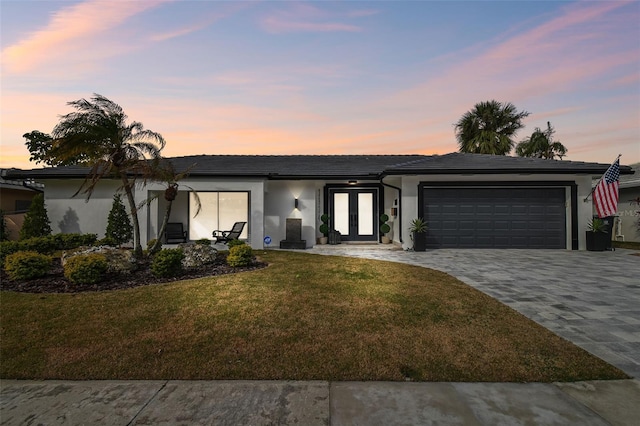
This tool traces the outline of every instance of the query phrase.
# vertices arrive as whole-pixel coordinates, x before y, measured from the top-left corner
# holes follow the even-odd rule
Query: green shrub
[[[243,244],[241,245],[237,245],[231,248],[227,257],[227,262],[230,266],[235,267],[247,266],[253,263],[253,253],[252,249],[249,245]]]
[[[5,220],[5,215],[4,211],[0,209],[0,241],[7,241],[9,237],[8,232],[7,226]]]
[[[20,251],[20,243],[17,241],[2,241],[0,244],[0,262],[4,262],[5,258],[9,255]]]
[[[245,245],[245,242],[241,240],[237,239],[235,239],[227,242],[227,247],[228,245],[229,250],[231,250],[231,248],[238,246]]]
[[[147,243],[147,250],[150,250],[153,246],[156,243],[157,239],[150,239]],[[162,246],[161,244],[160,247]]]
[[[44,201],[44,194],[37,194],[32,200],[30,207],[25,216],[24,222],[20,232],[20,240],[23,240],[35,237],[41,237],[51,235],[51,229]]]
[[[33,251],[20,251],[7,256],[4,262],[4,267],[9,277],[14,280],[27,280],[44,276],[47,274],[51,266],[52,262],[50,257]]]
[[[43,237],[35,237],[19,241],[6,241],[0,242],[0,262],[3,262],[7,255],[21,251],[34,251],[43,254],[50,254],[58,250],[70,250],[82,246],[86,246],[93,245],[98,237],[94,234],[57,234]]]
[[[121,199],[120,194],[115,194],[113,200],[112,208],[108,216],[108,223],[106,229],[106,237],[113,239],[117,243],[113,246],[117,246],[131,241],[133,237],[133,228],[131,224],[130,218]]]
[[[169,277],[178,275],[182,273],[182,260],[184,256],[182,249],[178,248],[173,249],[164,249],[155,254],[151,266],[151,271],[155,277]]]
[[[210,246],[212,241],[206,238],[202,238],[195,241],[195,244],[199,245],[203,245]]]
[[[67,260],[64,266],[64,276],[75,284],[92,284],[100,282],[103,278],[107,270],[108,265],[106,259],[102,254],[83,254],[72,257]]]
[[[96,241],[95,245],[98,246],[103,246],[118,247],[119,243],[114,239],[108,236]]]
[[[62,233],[60,234],[55,234],[50,237],[54,243],[54,250],[67,250],[76,248],[82,246],[89,246],[95,244],[97,240],[97,234],[68,234]]]

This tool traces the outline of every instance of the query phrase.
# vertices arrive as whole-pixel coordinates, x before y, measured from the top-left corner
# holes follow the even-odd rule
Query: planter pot
[[[586,231],[586,240],[587,250],[592,251],[605,251],[608,245],[609,234],[605,232],[600,232]]]
[[[323,245],[328,243],[328,237],[319,237],[318,240],[319,244]]]
[[[425,233],[415,233],[414,231],[413,236],[413,247],[414,251],[418,252],[422,252],[426,251],[426,246],[427,234]]]
[[[386,236],[382,236],[381,238],[381,242],[384,244],[389,244],[391,241],[390,237]]]

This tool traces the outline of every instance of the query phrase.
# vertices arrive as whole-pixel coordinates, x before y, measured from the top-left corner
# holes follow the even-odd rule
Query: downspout
[[[399,239],[400,243],[403,243],[402,232],[402,189],[398,187],[385,183],[383,180],[385,176],[383,175],[380,179],[380,183],[384,186],[394,189],[398,191],[398,223]]]

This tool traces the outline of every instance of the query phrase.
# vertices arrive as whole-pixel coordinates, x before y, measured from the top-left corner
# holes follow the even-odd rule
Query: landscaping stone
[[[182,263],[183,268],[187,269],[196,268],[208,264],[214,263],[217,258],[217,250],[213,247],[209,245],[191,243],[179,244],[179,247],[183,250],[184,256]]]
[[[61,259],[62,267],[66,264],[67,260],[75,256],[86,254],[100,254],[104,255],[108,265],[107,273],[125,273],[133,271],[138,267],[132,250],[118,248],[107,246],[92,246],[90,247],[82,247],[69,251],[63,252]]]

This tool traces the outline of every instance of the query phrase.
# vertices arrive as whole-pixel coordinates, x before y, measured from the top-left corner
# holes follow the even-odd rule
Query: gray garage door
[[[565,188],[490,188],[486,187],[474,188],[442,188],[424,187],[422,191],[423,215],[428,225],[427,245],[431,248],[566,248],[566,229]]]

